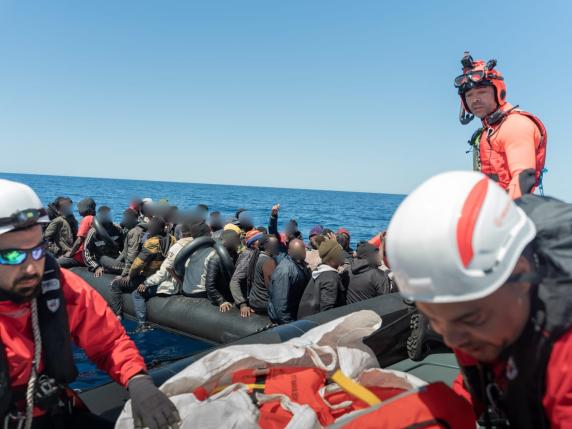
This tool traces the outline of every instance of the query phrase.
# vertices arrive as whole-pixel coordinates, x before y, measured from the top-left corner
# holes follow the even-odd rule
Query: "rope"
[[[37,377],[37,373],[41,357],[42,343],[39,325],[37,305],[37,301],[35,297],[31,302],[31,318],[34,343],[34,357],[32,363],[31,375],[26,390],[26,412],[25,429],[30,429],[33,421],[34,397]]]

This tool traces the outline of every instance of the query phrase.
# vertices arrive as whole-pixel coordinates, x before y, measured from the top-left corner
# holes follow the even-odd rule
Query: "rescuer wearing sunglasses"
[[[540,120],[535,116],[519,109],[506,101],[506,86],[503,76],[495,69],[497,61],[492,59],[486,63],[482,60],[474,60],[467,51],[462,59],[463,73],[455,79],[454,83],[461,98],[460,122],[464,125],[468,124],[475,116],[481,119],[482,127],[474,133],[469,143],[473,148],[475,170],[482,172],[498,183],[514,199],[524,194],[533,192],[538,186],[542,192],[542,176],[544,168],[547,139],[546,129]]]
[[[84,350],[90,359],[130,392],[135,426],[155,428],[166,427],[179,421],[176,408],[163,393],[157,389],[147,374],[144,360],[102,297],[78,276],[67,270],[59,268],[53,256],[46,252],[46,244],[43,240],[41,224],[50,221],[36,193],[26,185],[0,179],[0,425],[5,428],[33,428],[106,427],[105,422],[98,421],[96,417],[73,407],[73,392],[65,387],[77,377],[77,370],[74,364],[71,340]]]

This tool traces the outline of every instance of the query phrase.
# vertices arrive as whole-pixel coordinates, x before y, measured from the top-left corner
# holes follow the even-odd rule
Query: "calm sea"
[[[218,210],[226,217],[231,217],[236,210],[242,207],[249,210],[257,225],[267,225],[270,208],[277,203],[281,203],[280,226],[291,218],[297,219],[300,229],[306,238],[311,227],[319,223],[333,230],[344,227],[350,231],[353,245],[362,240],[367,240],[380,231],[386,229],[391,217],[404,196],[399,195],[252,187],[130,180],[70,177],[0,173],[0,177],[25,183],[32,187],[46,204],[61,195],[71,197],[75,204],[84,197],[92,197],[98,204],[111,207],[115,221],[119,221],[123,212],[132,197],[160,199],[167,199],[169,203],[183,209],[192,207],[200,203],[209,205],[210,210]],[[157,330],[142,334],[131,334],[147,362],[189,354],[207,348],[206,344],[177,335]],[[83,352],[77,349],[75,355],[81,374],[74,387],[85,388],[107,381],[106,376],[89,363]],[[132,324],[125,322],[128,332],[134,328]]]

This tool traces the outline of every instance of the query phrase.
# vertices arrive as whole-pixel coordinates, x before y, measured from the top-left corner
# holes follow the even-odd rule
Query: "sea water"
[[[367,240],[387,227],[390,219],[404,196],[400,195],[309,190],[237,186],[130,180],[70,177],[0,173],[0,178],[26,183],[36,191],[45,205],[59,196],[69,196],[76,203],[83,198],[92,197],[98,205],[110,206],[115,221],[119,222],[132,197],[160,199],[167,199],[169,203],[183,209],[191,208],[199,204],[206,204],[211,211],[221,211],[223,218],[232,217],[238,208],[245,208],[251,213],[256,225],[267,226],[272,205],[281,204],[279,228],[292,218],[296,219],[305,239],[310,229],[317,223],[334,230],[344,226],[351,234],[351,244],[354,248],[360,240]],[[207,349],[210,345],[183,336],[156,330],[140,334],[133,334],[134,324],[126,320],[124,325],[148,363],[185,355]],[[74,354],[81,374],[74,386],[78,388],[88,388],[108,381],[107,376],[92,365],[80,349],[75,349]]]

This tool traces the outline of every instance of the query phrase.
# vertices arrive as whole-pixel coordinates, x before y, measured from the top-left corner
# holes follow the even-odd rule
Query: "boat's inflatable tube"
[[[147,315],[150,323],[164,329],[183,334],[215,345],[229,343],[262,330],[271,323],[267,317],[260,315],[254,315],[248,318],[241,318],[238,310],[234,308],[227,312],[223,313],[206,298],[196,298],[177,295],[169,297],[153,297],[147,301]],[[105,274],[97,278],[85,268],[74,268],[73,271],[85,280],[110,303],[111,297],[111,289],[110,284],[114,276]],[[124,314],[134,318],[135,314],[131,294],[123,294]]]
[[[102,223],[98,220],[97,216],[93,216],[93,226],[96,231],[97,235],[101,240],[105,241],[108,245],[114,247],[112,248],[118,249],[119,247],[116,241],[111,237],[106,229]]]
[[[210,237],[199,237],[183,247],[177,255],[174,262],[174,270],[179,278],[183,278],[185,274],[185,266],[187,261],[193,253],[199,249],[206,247],[213,247],[219,256],[223,269],[229,281],[234,271],[234,264],[232,259],[228,252],[220,242]]]

